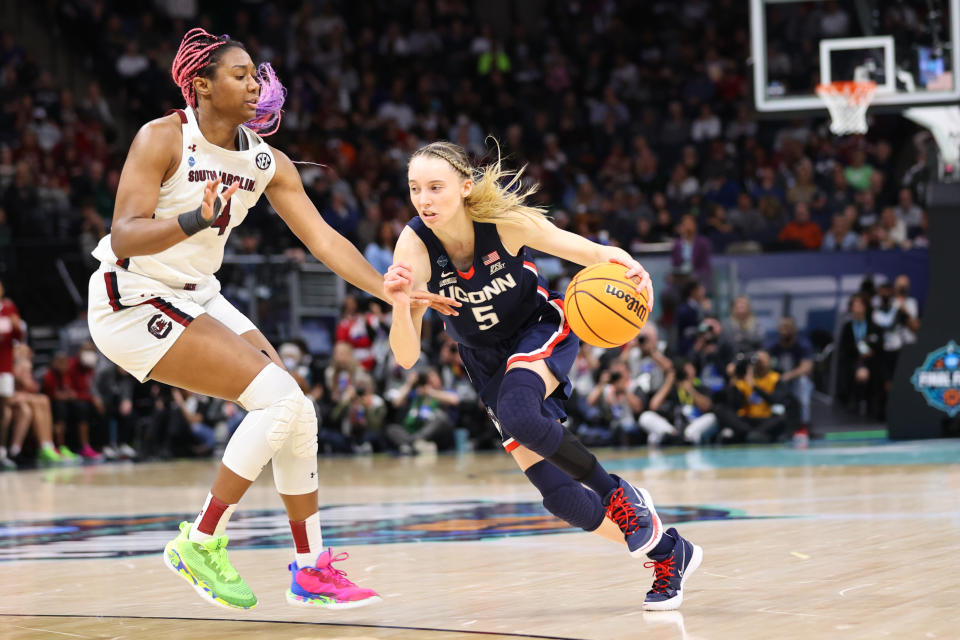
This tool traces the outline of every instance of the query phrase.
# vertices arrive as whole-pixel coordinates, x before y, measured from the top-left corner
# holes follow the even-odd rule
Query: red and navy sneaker
[[[630,553],[634,556],[646,555],[657,546],[662,536],[662,525],[656,511],[650,494],[644,488],[637,488],[615,475],[610,474],[619,482],[619,487],[606,496],[604,500],[607,516],[617,524],[623,533]]]
[[[683,600],[683,587],[686,580],[701,564],[703,557],[702,548],[681,537],[675,528],[669,528],[665,534],[677,540],[669,555],[661,561],[644,562],[644,567],[654,569],[654,582],[643,603],[643,609],[650,611],[667,611],[679,608]]]

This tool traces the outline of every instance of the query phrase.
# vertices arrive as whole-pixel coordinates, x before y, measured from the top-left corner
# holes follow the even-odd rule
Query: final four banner
[[[915,370],[911,378],[911,382],[916,390],[921,393],[928,404],[952,417],[960,413],[960,348],[955,341],[951,340],[947,345],[931,352],[927,355],[922,365]]]

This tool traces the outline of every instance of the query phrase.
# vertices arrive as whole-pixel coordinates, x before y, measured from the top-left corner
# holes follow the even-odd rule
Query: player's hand
[[[462,306],[460,302],[447,297],[421,290],[412,290],[412,272],[409,264],[400,262],[390,266],[384,278],[384,291],[387,298],[394,304],[408,304],[412,307],[429,307],[443,315],[454,316],[459,315],[455,308]]]
[[[637,285],[637,292],[642,294],[645,289],[648,303],[648,313],[653,312],[654,302],[654,296],[651,277],[639,262],[632,258],[626,259],[619,257],[612,257],[609,261],[626,267],[627,271],[625,276],[633,280]]]
[[[240,185],[239,181],[235,182],[226,189],[223,193],[223,198],[222,202],[218,196],[219,188],[222,180],[219,176],[216,180],[206,182],[203,199],[201,205],[201,217],[210,225],[212,225],[220,211],[223,202],[227,202],[236,192]]]
[[[389,302],[395,306],[399,304],[409,304],[412,292],[412,277],[410,267],[405,263],[394,263],[388,269],[384,277],[384,293]]]
[[[461,307],[461,303],[451,298],[421,290],[416,290],[411,292],[410,301],[411,307],[428,307],[446,316],[458,316],[459,312],[453,307]]]

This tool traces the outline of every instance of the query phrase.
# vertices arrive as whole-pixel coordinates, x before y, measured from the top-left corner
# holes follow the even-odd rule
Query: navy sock
[[[543,504],[551,513],[570,524],[581,528],[589,532],[598,528],[603,521],[606,512],[598,496],[584,487],[548,461],[541,460],[524,471],[531,482],[540,492],[543,497]]]
[[[618,481],[609,474],[598,461],[586,477],[582,478],[581,482],[589,487],[599,495],[602,499],[606,499],[607,496],[619,486]]]
[[[677,542],[675,538],[665,531],[662,535],[661,539],[657,546],[646,555],[651,559],[658,562],[663,561],[672,551]]]

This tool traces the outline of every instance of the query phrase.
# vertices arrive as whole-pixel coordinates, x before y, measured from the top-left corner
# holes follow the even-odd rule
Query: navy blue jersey
[[[495,224],[474,222],[475,242],[473,263],[467,272],[458,271],[437,238],[418,217],[408,223],[427,247],[432,268],[426,289],[455,299],[463,303],[458,316],[444,316],[444,328],[459,344],[459,351],[470,381],[482,399],[502,436],[504,446],[509,452],[518,445],[511,435],[503,431],[496,417],[498,395],[507,367],[518,361],[543,361],[560,384],[543,403],[543,414],[558,420],[566,419],[564,403],[573,390],[568,375],[579,349],[579,341],[566,322],[561,295],[547,289],[533,262],[527,258],[525,248],[516,256],[511,256],[503,246]]]
[[[474,222],[474,260],[468,271],[462,273],[453,265],[439,239],[417,216],[408,223],[424,243],[429,253],[431,273],[427,283],[428,291],[441,294],[461,302],[458,316],[444,317],[446,331],[460,344],[474,348],[494,346],[512,339],[534,318],[539,317],[548,305],[548,300],[561,297],[547,290],[546,282],[538,273],[535,264],[527,258],[525,247],[514,257],[504,248],[495,224]]]

